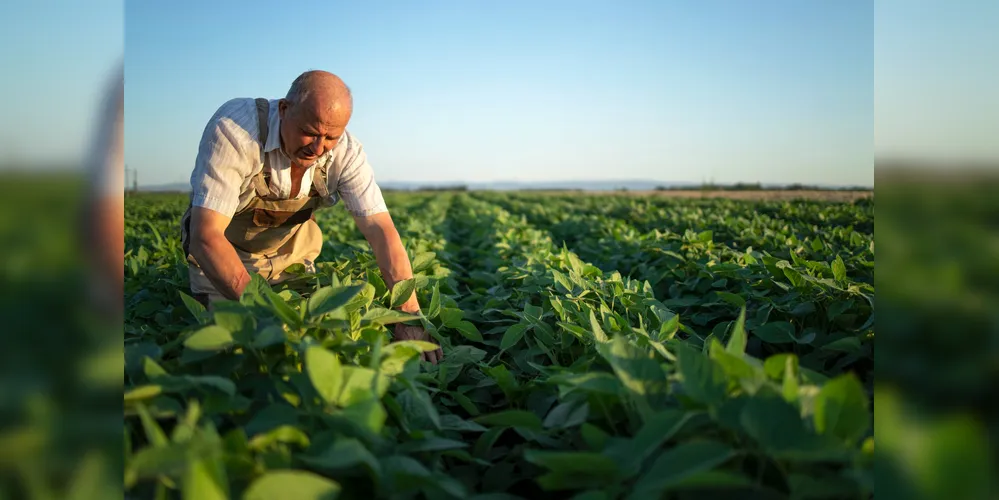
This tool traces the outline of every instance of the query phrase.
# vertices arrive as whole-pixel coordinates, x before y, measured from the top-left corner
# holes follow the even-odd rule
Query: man
[[[371,247],[387,287],[412,276],[411,264],[386,206],[361,143],[345,129],[352,114],[352,94],[341,79],[326,71],[309,71],[296,78],[284,99],[232,99],[221,106],[204,130],[191,180],[192,188],[191,206],[182,221],[184,250],[188,256],[191,292],[206,304],[222,299],[238,299],[250,280],[249,269],[275,284],[289,278],[283,271],[292,264],[301,263],[312,273],[322,247],[322,235],[312,212],[342,201]],[[395,324],[394,339],[434,340],[420,327]],[[418,315],[420,309],[415,293],[398,309]],[[423,354],[425,360],[436,363],[443,355],[441,350]]]

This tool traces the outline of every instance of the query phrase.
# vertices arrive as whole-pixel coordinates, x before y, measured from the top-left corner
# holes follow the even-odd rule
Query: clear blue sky
[[[25,96],[12,102],[15,113],[31,114],[31,96],[67,83],[79,89],[57,113],[36,113],[31,122],[3,129],[3,138],[30,151],[38,130],[55,130],[60,137],[44,153],[77,148],[86,141],[79,124],[90,124],[99,89],[121,51],[121,23],[124,18],[126,78],[126,164],[138,170],[141,184],[187,182],[204,124],[222,102],[236,96],[282,97],[292,79],[303,70],[318,68],[341,74],[355,92],[355,114],[349,128],[364,142],[379,180],[453,181],[651,178],[666,181],[740,181],[872,184],[874,143],[874,7],[867,1],[661,2],[546,1],[542,2],[257,2],[235,1],[128,2],[122,17],[119,1],[86,8],[29,3],[3,9],[45,21],[58,12],[43,31],[10,25],[0,38],[20,56],[20,65],[43,76],[43,85],[6,80],[3,90]],[[35,50],[51,39],[60,40],[44,58]],[[79,52],[96,50],[104,56],[80,61]]]
[[[142,183],[186,182],[204,125],[219,105],[231,97],[280,97],[300,71],[316,68],[338,73],[355,92],[355,113],[348,128],[363,142],[380,180],[449,181],[647,178],[670,181],[717,181],[810,182],[871,185],[873,174],[873,7],[867,1],[669,2],[524,1],[484,2],[305,2],[173,2],[129,2],[126,6],[126,164],[138,170]]]

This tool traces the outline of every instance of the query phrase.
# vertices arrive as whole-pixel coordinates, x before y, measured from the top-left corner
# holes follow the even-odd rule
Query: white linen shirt
[[[256,104],[254,98],[236,98],[224,103],[211,118],[203,132],[190,182],[192,189],[192,205],[211,209],[229,217],[246,207],[255,192],[251,179],[264,168],[260,152],[259,129]],[[384,199],[362,145],[353,135],[346,130],[337,145],[310,165],[303,174],[300,191],[291,196],[291,161],[280,147],[280,119],[277,98],[269,101],[268,135],[263,150],[269,157],[271,191],[282,199],[306,197],[311,189],[315,167],[327,163],[329,197],[323,202],[323,206],[333,206],[342,198],[347,210],[354,216],[366,216],[388,211]]]

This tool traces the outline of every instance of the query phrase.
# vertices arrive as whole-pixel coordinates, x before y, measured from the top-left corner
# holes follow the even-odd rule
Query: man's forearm
[[[399,235],[393,227],[376,231],[372,236],[371,244],[377,262],[387,286],[391,290],[399,282],[413,277],[411,262]],[[399,309],[405,312],[418,313],[420,309],[416,294],[414,292]]]
[[[191,251],[206,276],[220,294],[231,300],[238,300],[249,281],[250,277],[232,245],[223,237],[209,237],[202,240],[197,240],[193,243]]]

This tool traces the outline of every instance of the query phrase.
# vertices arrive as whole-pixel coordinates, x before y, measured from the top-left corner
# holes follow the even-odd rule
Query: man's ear
[[[279,115],[283,120],[288,108],[290,107],[290,103],[285,98],[281,98],[278,103],[278,107]]]

